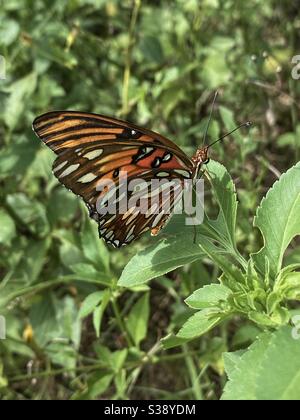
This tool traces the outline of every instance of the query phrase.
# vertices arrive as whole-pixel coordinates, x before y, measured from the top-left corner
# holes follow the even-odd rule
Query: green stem
[[[125,323],[123,321],[115,296],[113,296],[111,302],[112,306],[119,328],[123,334],[124,333],[125,333],[125,337],[128,345],[129,347],[133,347],[135,346],[133,341],[129,333]]]
[[[4,307],[8,305],[12,301],[18,298],[34,293],[38,293],[47,289],[58,285],[65,284],[75,281],[83,281],[87,283],[90,283],[99,285],[103,285],[108,286],[105,282],[98,281],[85,279],[81,279],[78,275],[71,275],[62,277],[58,280],[51,280],[37,285],[26,287],[8,294],[5,298],[0,299],[0,307]]]
[[[189,372],[190,380],[193,392],[195,399],[199,400],[203,400],[203,397],[201,388],[198,375],[197,372],[192,356],[189,355],[189,353],[187,345],[183,345],[182,347],[185,355],[185,360],[188,371]]]
[[[129,33],[128,37],[129,37],[127,48],[125,54],[125,66],[123,80],[122,104],[122,110],[121,112],[124,117],[129,113],[129,94],[128,96],[131,70],[132,56],[132,50],[134,43],[134,36],[135,28],[139,12],[141,5],[141,0],[134,0],[134,5],[129,28]]]

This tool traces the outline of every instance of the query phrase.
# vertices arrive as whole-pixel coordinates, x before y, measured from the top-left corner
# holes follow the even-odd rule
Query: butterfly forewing
[[[33,124],[33,128],[38,137],[58,155],[53,167],[54,174],[62,184],[84,199],[89,209],[91,217],[99,223],[100,236],[113,245],[118,247],[131,242],[147,230],[151,229],[154,233],[159,230],[169,216],[179,198],[177,191],[170,191],[169,196],[155,192],[149,186],[144,193],[149,205],[151,200],[156,199],[158,207],[153,214],[145,214],[139,210],[139,206],[131,206],[131,212],[126,220],[125,212],[104,215],[101,211],[101,202],[112,192],[113,188],[120,190],[126,180],[126,194],[118,199],[118,203],[128,204],[133,197],[133,192],[128,190],[128,184],[136,179],[147,180],[164,178],[171,181],[177,180],[182,185],[184,179],[192,178],[193,170],[193,163],[173,142],[156,133],[123,121],[94,114],[67,111],[65,112],[52,112],[37,118]]]

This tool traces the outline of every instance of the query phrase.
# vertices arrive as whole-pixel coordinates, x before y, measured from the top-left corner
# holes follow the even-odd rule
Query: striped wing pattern
[[[62,184],[84,199],[89,209],[91,217],[99,223],[99,234],[109,243],[116,247],[130,243],[144,232],[151,229],[154,234],[158,232],[169,216],[180,197],[176,188],[171,189],[169,195],[154,191],[148,187],[143,193],[147,200],[157,201],[158,207],[152,215],[141,213],[139,203],[128,208],[128,213],[104,214],[101,210],[101,204],[109,194],[116,192],[116,201],[124,205],[124,201],[117,193],[124,190],[125,180],[125,174],[127,184],[137,179],[142,179],[148,182],[152,179],[158,179],[165,178],[171,181],[180,180],[182,184],[185,179],[191,178],[193,173],[193,163],[174,143],[157,133],[144,129],[123,121],[95,114],[67,111],[63,112],[55,111],[38,117],[33,124],[33,128],[38,137],[58,155],[53,166],[54,174]],[[126,204],[136,198],[136,193],[127,190],[127,200]],[[107,189],[108,184],[114,186]]]

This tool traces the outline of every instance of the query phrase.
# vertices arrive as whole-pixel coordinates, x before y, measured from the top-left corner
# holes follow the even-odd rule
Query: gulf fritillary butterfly
[[[176,144],[159,134],[124,121],[100,115],[73,111],[55,111],[44,114],[33,121],[33,130],[40,139],[58,155],[53,166],[53,172],[60,182],[77,195],[81,196],[87,205],[90,215],[99,225],[99,235],[108,243],[117,248],[130,243],[146,231],[151,230],[152,235],[157,235],[166,223],[176,204],[179,197],[175,190],[171,192],[167,209],[164,196],[159,195],[159,210],[153,214],[143,214],[131,207],[125,214],[101,215],[97,210],[97,200],[99,196],[98,184],[104,180],[109,180],[120,186],[119,173],[126,173],[129,181],[139,178],[148,181],[154,178],[164,177],[170,181],[177,179],[182,185],[186,179],[196,179],[202,165],[208,162],[208,151],[212,144],[198,149],[193,157],[189,158]],[[150,190],[145,193],[150,200]],[[133,192],[128,191],[127,200]]]

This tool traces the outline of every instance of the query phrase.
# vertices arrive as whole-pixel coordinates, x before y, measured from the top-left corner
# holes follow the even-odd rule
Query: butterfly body
[[[100,115],[71,111],[53,111],[38,117],[33,124],[33,130],[42,141],[56,153],[57,157],[53,166],[53,172],[60,182],[77,195],[82,197],[88,208],[90,217],[99,224],[99,235],[108,243],[116,247],[129,244],[143,233],[150,230],[153,235],[158,234],[169,218],[176,204],[180,198],[185,180],[195,180],[202,165],[207,161],[208,147],[200,148],[192,158],[188,157],[176,144],[159,134],[127,122]],[[118,211],[114,214],[102,214],[103,204],[106,197],[115,195],[117,204],[127,205],[122,213]],[[144,181],[140,196],[141,207],[150,208],[143,213],[137,210],[137,206],[129,203],[133,201],[135,192],[128,190],[128,185],[138,180]],[[150,181],[166,179],[172,184],[172,191],[167,195],[158,190],[150,190]],[[124,189],[127,194],[123,199]],[[151,204],[156,201],[156,208]]]

